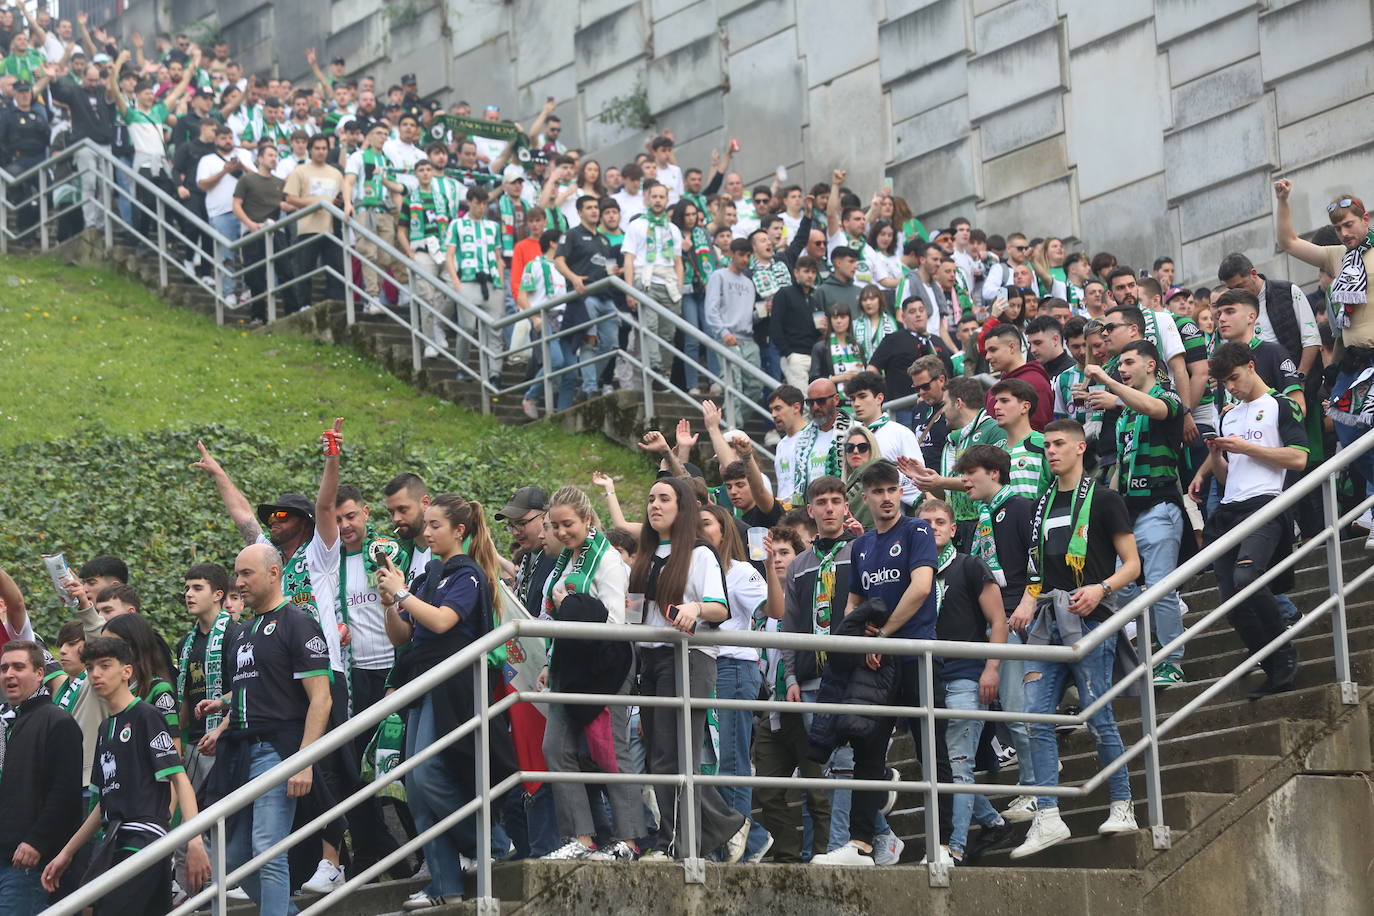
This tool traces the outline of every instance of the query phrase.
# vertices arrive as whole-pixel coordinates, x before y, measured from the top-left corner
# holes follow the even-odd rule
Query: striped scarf
[[[994,516],[1014,493],[1010,485],[1005,485],[988,501],[977,501],[978,520],[975,532],[972,554],[986,564],[1000,587],[1005,587],[1006,583],[1005,575],[1001,567],[996,548]]]
[[[206,699],[217,700],[223,696],[223,653],[225,633],[232,618],[228,612],[221,611],[212,622],[206,645],[204,673]],[[186,696],[186,683],[191,662],[190,654],[195,635],[194,631],[183,640],[179,659],[176,688],[177,696],[182,698]],[[206,719],[206,730],[212,732],[222,721],[222,714],[207,714]]]
[[[717,268],[719,264],[707,234],[702,226],[698,225],[692,228],[690,236],[691,257],[687,259],[687,266],[691,274],[691,281],[694,286],[700,285],[702,292],[710,276]]]
[[[1356,248],[1348,249],[1343,257],[1340,272],[1333,282],[1329,295],[1330,300],[1341,305],[1340,313],[1336,316],[1336,324],[1340,329],[1350,328],[1355,305],[1365,305],[1368,300],[1368,276],[1363,260],[1363,255],[1374,246],[1374,229],[1371,229],[1364,240]]]
[[[566,568],[567,576],[564,584],[569,594],[590,594],[592,583],[603,557],[615,551],[604,533],[591,528],[587,541],[577,551],[577,557],[573,559],[574,550],[568,547],[561,551],[545,584],[543,608],[545,614],[552,617],[554,610],[552,591]]]

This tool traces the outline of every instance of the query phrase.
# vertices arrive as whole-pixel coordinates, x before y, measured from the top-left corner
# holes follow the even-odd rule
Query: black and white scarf
[[[1336,318],[1337,327],[1344,329],[1350,327],[1355,306],[1367,304],[1368,298],[1368,276],[1363,260],[1363,255],[1374,246],[1374,229],[1371,229],[1364,241],[1354,248],[1347,250],[1343,258],[1339,275],[1333,281],[1329,295],[1331,301],[1340,304],[1341,308]]]

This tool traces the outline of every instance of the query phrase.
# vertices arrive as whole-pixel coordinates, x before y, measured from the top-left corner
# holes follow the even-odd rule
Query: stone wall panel
[[[968,62],[970,114],[975,120],[1063,86],[1064,77],[1061,61],[1058,29],[1051,29],[989,54],[972,57]]]

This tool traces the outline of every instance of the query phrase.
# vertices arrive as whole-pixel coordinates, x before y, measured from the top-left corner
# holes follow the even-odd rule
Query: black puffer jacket
[[[549,678],[551,688],[556,692],[579,693],[616,694],[625,682],[632,662],[632,649],[629,643],[587,639],[563,639],[555,641],[550,667]],[[607,623],[608,611],[601,601],[587,594],[570,593],[562,601],[557,612],[557,620],[590,623]],[[568,717],[580,725],[588,726],[605,707],[591,704],[566,706]]]
[[[863,654],[830,652],[817,698],[818,702],[838,702],[884,706],[891,702],[896,683],[896,663],[891,657],[884,656],[877,670],[869,669]],[[874,717],[843,713],[834,715],[820,714],[815,716],[809,733],[810,747],[809,756],[813,761],[824,762],[838,746],[866,738],[872,733],[877,721]],[[843,618],[831,631],[836,636],[864,636],[867,626],[881,627],[888,620],[889,612],[883,600],[875,599],[861,604]]]

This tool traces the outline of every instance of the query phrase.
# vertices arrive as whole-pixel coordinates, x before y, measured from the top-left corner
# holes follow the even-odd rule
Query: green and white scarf
[[[405,721],[399,714],[393,713],[379,724],[364,752],[360,764],[360,774],[363,782],[371,782],[390,772],[402,759],[405,741]],[[379,792],[380,796],[391,798],[404,802],[406,798],[403,780],[398,779],[390,783]]]
[[[937,564],[935,580],[936,598],[936,614],[937,620],[942,611],[943,601],[948,587],[944,577],[944,573],[957,554],[957,550],[952,540],[940,550],[937,556]]]
[[[513,254],[513,250],[516,240],[516,220],[514,207],[510,195],[503,193],[498,199],[497,205],[500,218],[501,230],[501,241],[502,253],[505,257],[509,257]]]
[[[1096,485],[1092,476],[1084,473],[1072,499],[1070,513],[1072,527],[1065,562],[1074,575],[1076,584],[1081,587],[1086,558],[1086,552],[1092,503]],[[1027,592],[1036,598],[1041,594],[1043,582],[1042,578],[1045,561],[1045,523],[1058,491],[1056,487],[1050,487],[1042,497],[1036,512],[1031,542],[1035,545],[1030,558],[1030,574]]]
[[[671,231],[668,227],[668,221],[666,212],[656,216],[650,211],[646,211],[643,216],[647,224],[646,235],[646,259],[651,268],[659,257],[670,264],[674,259],[674,249]]]
[[[691,273],[691,281],[693,285],[699,287],[699,291],[704,292],[705,285],[718,265],[709,237],[701,226],[697,225],[692,228],[690,235],[691,257],[686,260]]]
[[[59,708],[68,713],[72,713],[82,688],[86,685],[87,677],[86,672],[74,677],[69,677],[57,693],[52,698],[52,702]]]
[[[833,618],[834,603],[836,598],[836,571],[838,555],[849,542],[844,539],[837,539],[828,552],[824,551],[818,546],[812,546],[819,561],[813,593],[813,635],[830,635]],[[817,671],[824,670],[828,655],[822,651],[815,653]]]
[[[803,492],[812,479],[810,473],[812,454],[816,447],[820,432],[813,420],[804,429],[798,444],[797,455],[798,465],[804,477]],[[825,461],[824,475],[840,477],[843,465],[841,454],[841,446],[844,430],[847,425],[847,415],[841,411],[837,416],[834,428],[837,433],[829,446]]]
[[[408,570],[410,557],[402,542],[390,536],[378,534],[372,524],[368,523],[365,528],[361,552],[366,584],[372,587],[376,587],[378,566],[373,556],[374,550],[385,552],[397,570]],[[348,571],[348,559],[354,555],[341,550],[338,577],[339,582],[338,599],[339,619],[346,626],[351,627],[349,610]],[[350,715],[354,711],[352,705],[352,681],[353,659],[352,641],[347,645],[341,645],[340,649],[348,700],[348,711]]]
[[[553,618],[554,607],[552,596],[553,589],[567,568],[567,576],[564,584],[569,594],[590,594],[592,583],[603,558],[614,550],[606,535],[595,529],[591,529],[587,540],[577,551],[577,557],[573,559],[574,550],[568,547],[561,551],[545,584],[543,608],[545,614]]]
[[[363,165],[362,194],[358,201],[358,205],[368,207],[385,206],[387,191],[381,177],[392,168],[389,158],[383,153],[366,146],[361,153],[361,160]],[[373,166],[371,179],[366,178],[368,165]]]
[[[884,307],[876,320],[861,311],[853,320],[853,332],[861,351],[866,357],[871,358],[881,341],[889,334],[894,333],[897,329],[896,321]]]
[[[282,576],[283,591],[286,598],[294,605],[306,611],[319,624],[319,611],[314,595],[306,558],[306,543],[302,543],[296,552],[284,561]]]
[[[213,620],[207,639],[204,670],[205,699],[218,700],[224,695],[223,652],[225,635],[232,616],[226,611],[220,611]],[[179,658],[176,689],[177,696],[184,700],[191,661],[191,652],[195,637],[194,631],[183,640]],[[218,727],[222,719],[222,714],[208,714],[205,719],[206,730],[211,731]]]
[[[829,349],[832,365],[832,374],[841,374],[852,369],[862,369],[864,364],[863,353],[857,344],[852,342],[839,343],[836,335],[832,333],[829,338]]]
[[[457,252],[456,265],[460,282],[476,282],[482,274],[493,287],[501,288],[501,273],[498,267],[497,249],[498,245],[495,229],[488,220],[471,216],[454,219],[450,222],[446,243],[446,248],[455,248]]]
[[[417,186],[408,193],[406,203],[409,216],[409,241],[416,242],[428,237],[436,237],[442,240],[453,214],[450,208],[451,202],[445,188],[437,183],[439,179],[433,179],[427,192]]]
[[[1364,240],[1355,248],[1347,250],[1343,256],[1340,272],[1333,282],[1329,295],[1330,300],[1341,305],[1340,311],[1336,318],[1337,327],[1343,329],[1350,328],[1355,306],[1366,304],[1368,300],[1368,276],[1363,260],[1363,255],[1374,246],[1374,229],[1371,229]]]
[[[1006,580],[997,555],[994,525],[994,516],[1014,493],[1010,485],[1004,484],[991,500],[977,502],[978,516],[972,553],[986,564],[1000,587],[1005,587]]]

